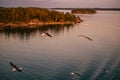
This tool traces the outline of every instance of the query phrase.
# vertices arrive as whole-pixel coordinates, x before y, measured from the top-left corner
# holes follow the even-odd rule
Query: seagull
[[[39,34],[42,36],[47,35],[49,37],[53,37],[47,32],[43,32]]]
[[[80,74],[74,71],[70,73],[72,74],[70,75],[74,75],[74,74],[78,76],[82,76]]]
[[[11,62],[10,61],[10,65],[13,67],[12,71],[15,71],[22,72],[22,68],[20,68],[15,65]]]
[[[88,37],[83,35],[78,35],[82,38],[85,38],[91,41],[94,41],[92,39]]]

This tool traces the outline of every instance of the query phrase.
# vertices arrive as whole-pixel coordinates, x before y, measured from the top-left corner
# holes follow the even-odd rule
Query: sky
[[[120,0],[0,0],[0,7],[34,7],[49,8],[120,8]]]

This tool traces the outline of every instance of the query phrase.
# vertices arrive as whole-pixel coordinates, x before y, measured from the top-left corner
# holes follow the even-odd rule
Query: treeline
[[[51,11],[47,9],[41,8],[25,8],[19,7],[17,8],[0,8],[0,22],[7,23],[19,23],[24,22],[22,23],[37,22],[66,22],[70,21],[68,22],[73,22],[75,20],[75,16],[69,13],[65,13],[52,10]]]
[[[120,8],[50,8],[48,9],[52,9],[63,10],[67,10],[80,9],[85,9],[98,10],[107,10],[116,11],[120,11]]]
[[[72,14],[95,14],[97,12],[95,10],[91,9],[86,9],[82,8],[84,9],[81,8],[79,9],[74,9],[72,10]]]

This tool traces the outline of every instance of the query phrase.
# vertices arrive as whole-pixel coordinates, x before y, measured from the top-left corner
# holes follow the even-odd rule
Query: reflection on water
[[[120,80],[120,48],[120,35],[119,37],[120,31],[119,23],[120,19],[120,12],[116,12],[98,11],[98,13],[94,15],[89,14],[85,15],[77,15],[83,18],[84,22],[74,25],[46,25],[35,28],[27,29],[29,28],[19,29],[13,29],[11,30],[7,29],[3,31],[0,31],[0,80]],[[11,71],[11,67],[9,64],[10,61],[23,68],[23,72],[22,73],[16,72],[15,73]],[[45,37],[40,36],[41,31],[42,32],[47,32],[49,33],[54,37],[50,38],[45,36]],[[93,39],[93,41],[90,41],[86,39],[82,39],[77,35],[85,35]],[[72,75],[70,74],[73,70],[74,71],[78,72],[81,76]]]
[[[97,80],[114,80],[120,79],[120,78],[118,75],[120,75],[120,64],[119,59],[120,61],[118,54],[114,53],[116,54],[112,55],[113,56],[109,58],[105,64],[100,72],[96,77]],[[119,78],[117,78],[118,76]],[[116,78],[117,79],[115,79],[115,78]]]
[[[91,63],[87,64],[90,65],[88,67],[81,77],[80,80],[90,80],[88,79],[93,80],[95,75],[95,74],[99,68],[101,64],[101,58],[97,57],[96,57],[92,59]],[[95,65],[97,66],[94,66]]]
[[[68,31],[72,26],[73,28],[73,24],[63,24],[59,25],[61,24],[57,24],[55,25],[44,25],[39,27],[33,28],[25,28],[17,27],[19,28],[10,29],[8,28],[2,31],[0,31],[0,34],[2,34],[2,33],[6,35],[8,38],[12,36],[13,37],[19,37],[21,39],[30,39],[31,34],[32,35],[36,35],[37,32],[51,32],[57,35],[58,34],[62,31],[63,33],[65,29],[66,30]]]

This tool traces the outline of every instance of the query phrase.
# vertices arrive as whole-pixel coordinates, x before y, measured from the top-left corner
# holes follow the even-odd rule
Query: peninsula
[[[0,26],[4,27],[9,26],[13,27],[17,27],[21,26],[24,27],[28,26],[27,27],[31,26],[33,27],[37,25],[37,26],[45,24],[70,24],[77,23],[82,21],[81,19],[72,14],[67,12],[68,13],[59,12],[54,10],[50,10],[45,8],[39,8],[33,7],[25,8],[20,7],[16,8],[0,8]]]

